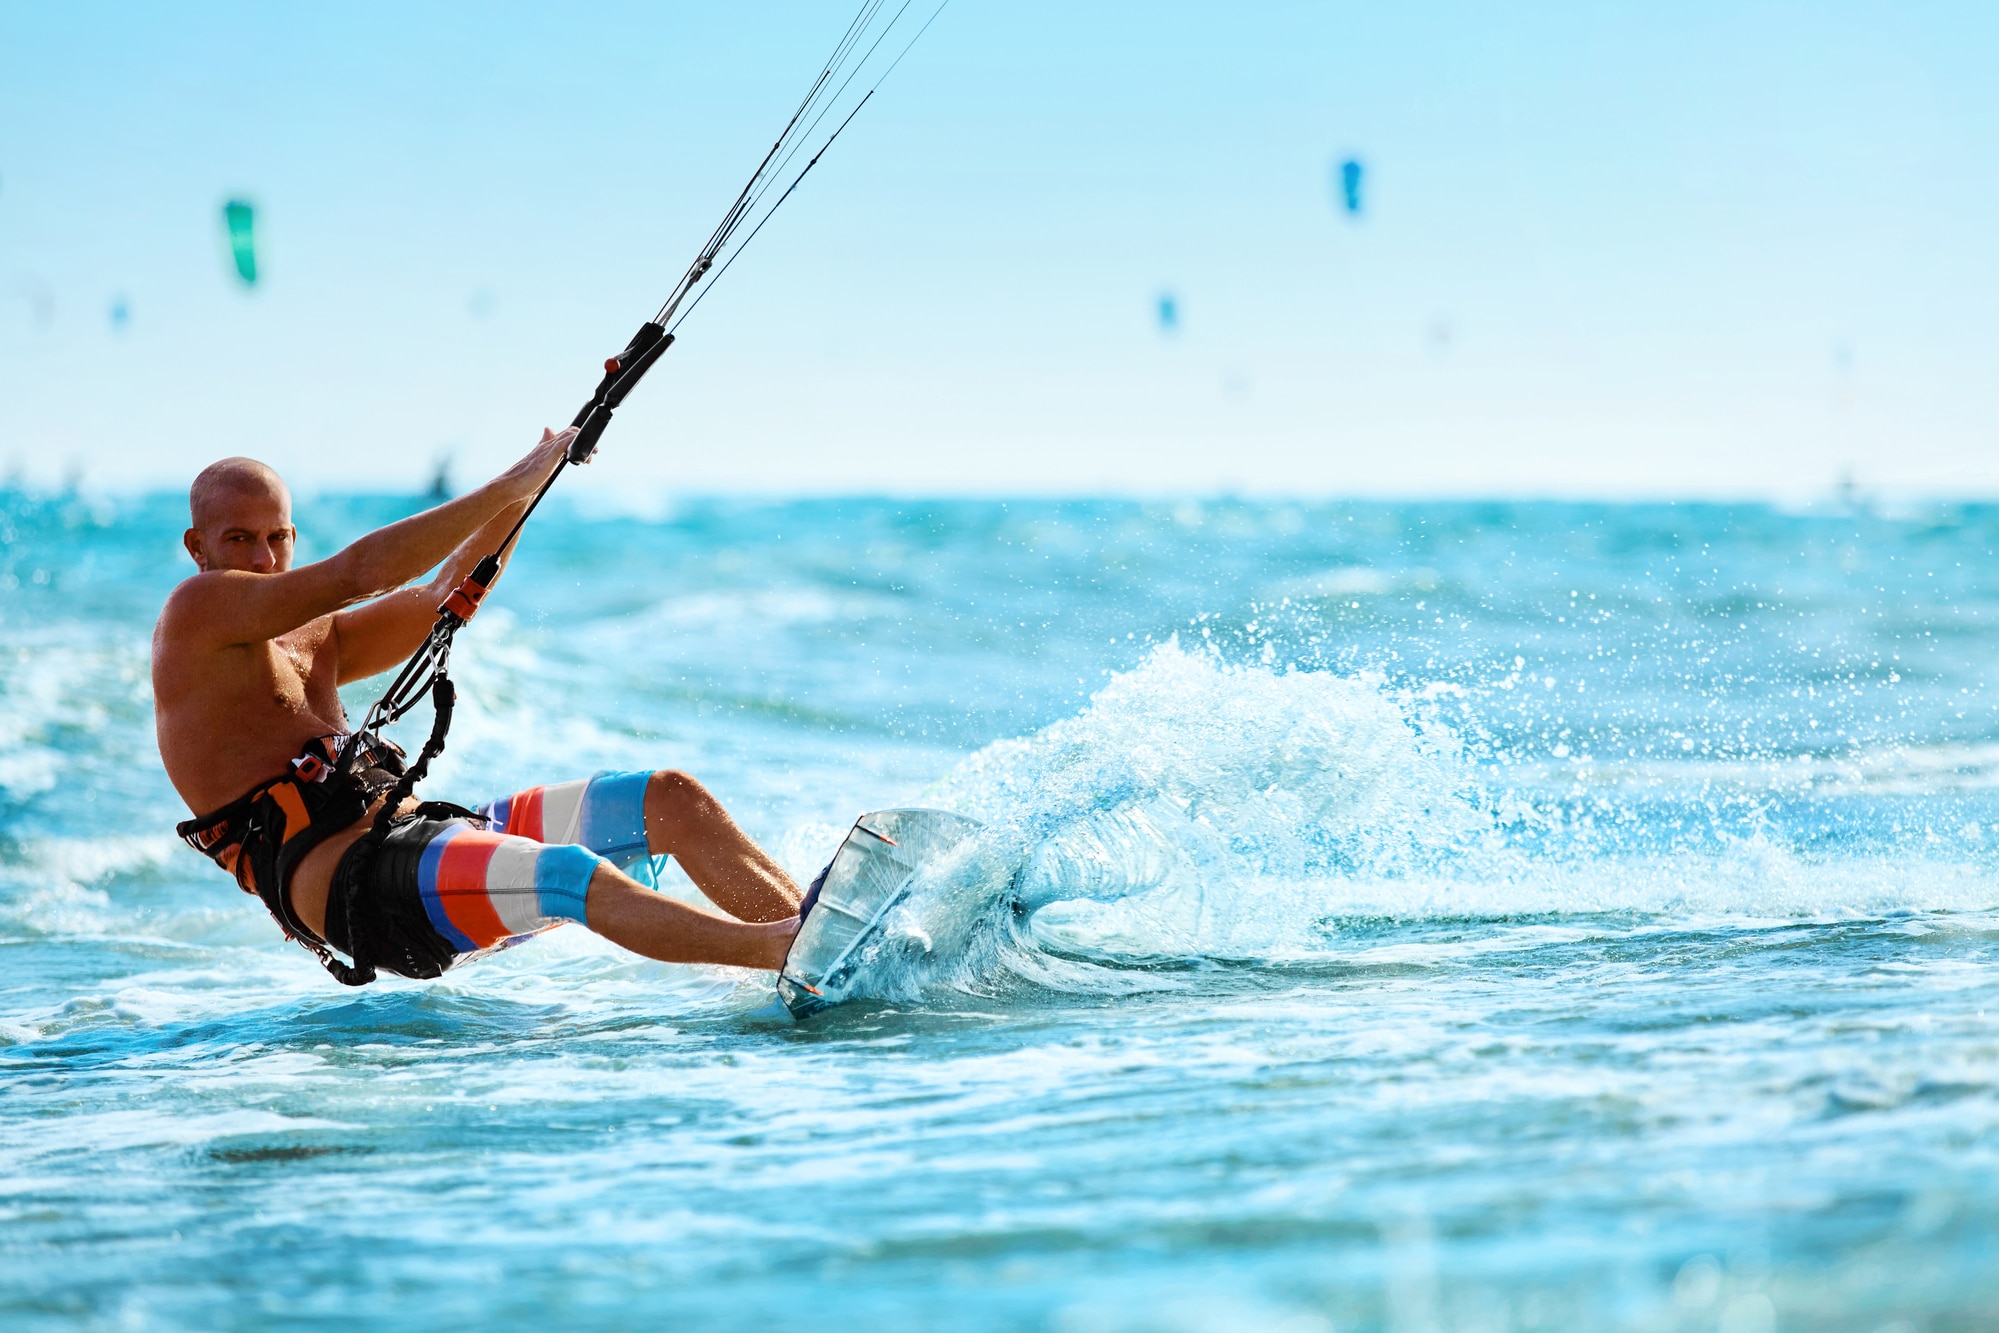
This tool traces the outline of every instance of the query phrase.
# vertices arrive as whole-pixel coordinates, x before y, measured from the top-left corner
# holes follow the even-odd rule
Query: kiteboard
[[[943,810],[891,809],[866,813],[857,820],[821,877],[777,982],[778,995],[788,1016],[797,1020],[841,1002],[874,954],[890,913],[907,898],[924,873],[984,826],[979,821]]]

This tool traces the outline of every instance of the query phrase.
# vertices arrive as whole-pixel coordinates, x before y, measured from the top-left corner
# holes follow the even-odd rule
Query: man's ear
[[[205,572],[207,567],[203,554],[203,545],[199,529],[190,527],[183,533],[183,545],[200,570]]]

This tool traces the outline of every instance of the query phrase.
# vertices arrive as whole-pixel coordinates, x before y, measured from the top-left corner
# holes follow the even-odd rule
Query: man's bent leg
[[[644,819],[648,846],[654,854],[672,854],[700,890],[719,907],[744,922],[778,922],[797,915],[801,892],[784,869],[740,829],[717,799],[701,783],[683,771],[667,770],[654,772],[645,786]]]
[[[480,807],[491,829],[548,843],[575,843],[590,849],[623,871],[648,854],[671,854],[709,900],[740,920],[766,923],[796,915],[800,895],[796,885],[779,865],[745,835],[709,791],[684,771],[601,772],[590,779],[524,790]]]
[[[726,919],[655,892],[601,861],[589,883],[586,922],[590,929],[626,949],[663,962],[720,964],[775,971],[782,969],[797,923],[789,916],[765,923]]]
[[[345,952],[407,977],[433,978],[465,958],[520,941],[565,920],[580,922],[628,949],[662,961],[722,964],[775,970],[781,968],[796,921],[751,925],[664,897],[632,880],[587,848],[576,844],[550,844],[480,828],[467,819],[401,821],[373,856],[358,864],[343,858],[341,873],[351,887],[328,912],[328,939]]]

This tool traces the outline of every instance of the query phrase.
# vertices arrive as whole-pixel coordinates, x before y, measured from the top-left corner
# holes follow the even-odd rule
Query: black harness
[[[331,736],[312,740],[284,774],[260,783],[243,796],[213,812],[178,824],[175,831],[192,849],[201,852],[234,877],[244,891],[259,897],[286,935],[314,954],[329,973],[345,985],[362,985],[374,979],[374,969],[358,958],[352,967],[332,954],[324,941],[298,918],[291,905],[290,880],[301,860],[327,839],[359,822],[377,797],[395,791],[408,775],[401,748],[370,733],[354,733],[336,749]],[[352,766],[344,768],[335,760],[349,754]]]

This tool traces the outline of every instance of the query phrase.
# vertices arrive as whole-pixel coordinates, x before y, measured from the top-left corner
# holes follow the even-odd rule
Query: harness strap
[[[292,909],[289,892],[291,877],[303,858],[330,837],[356,824],[365,814],[376,793],[395,786],[404,774],[400,749],[367,733],[350,736],[344,749],[367,757],[370,767],[358,772],[338,770],[327,760],[332,751],[325,738],[316,739],[292,765],[292,771],[266,781],[216,811],[177,824],[176,834],[234,876],[241,888],[259,898],[286,935],[313,954],[329,974],[346,986],[360,986],[372,981],[377,973],[365,960],[342,963]]]
[[[434,717],[431,732],[414,763],[408,765],[384,795],[369,831],[346,851],[336,874],[328,905],[329,918],[337,906],[343,917],[348,941],[359,938],[352,925],[353,899],[360,884],[366,879],[378,854],[396,823],[407,818],[478,818],[475,812],[444,802],[423,802],[408,816],[399,816],[400,808],[427,774],[431,762],[444,750],[455,704],[455,686],[440,667],[431,684]],[[322,962],[336,979],[348,985],[365,984],[377,975],[372,961],[355,954],[355,968],[337,970],[329,955],[322,954]],[[359,980],[348,980],[343,971],[366,975]]]
[[[317,817],[295,832],[290,826],[290,811],[284,811],[286,824],[270,878],[257,877],[257,894],[288,937],[307,949],[336,980],[345,986],[365,986],[377,977],[374,968],[357,959],[352,967],[333,955],[325,943],[293,911],[289,890],[292,874],[306,855],[331,836],[351,826],[366,813],[371,793],[367,785],[356,778],[340,779]],[[266,805],[252,815],[253,838],[260,831],[255,822],[270,810]]]

